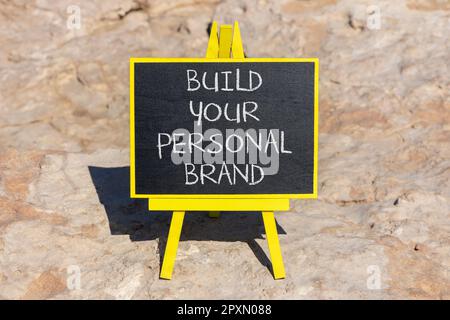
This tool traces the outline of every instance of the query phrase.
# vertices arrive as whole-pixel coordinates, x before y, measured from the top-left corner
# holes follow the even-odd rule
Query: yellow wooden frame
[[[130,58],[130,190],[132,198],[172,199],[170,198],[185,199],[189,199],[193,198],[200,199],[253,199],[286,199],[295,198],[300,199],[317,198],[318,153],[318,58],[232,58],[234,59],[226,58]],[[237,62],[311,62],[315,64],[314,106],[314,139],[313,182],[313,193],[305,194],[137,194],[135,187],[135,152],[134,121],[134,63],[170,63],[191,62],[204,63],[231,62]]]
[[[219,211],[261,211],[262,215],[271,259],[274,279],[285,279],[285,272],[273,210],[289,210],[289,198],[317,198],[318,143],[318,71],[319,66],[317,58],[245,58],[238,22],[234,23],[234,28],[230,25],[221,25],[220,30],[220,40],[217,31],[217,23],[213,22],[206,54],[206,58],[130,58],[130,192],[132,198],[149,198],[149,210],[160,211],[173,211],[169,233],[160,274],[161,279],[171,279],[185,212],[190,210],[199,211],[210,211],[209,216],[217,219],[220,215]],[[314,160],[313,193],[309,194],[206,194],[197,195],[175,194],[166,195],[136,194],[135,189],[135,152],[134,119],[134,64],[144,62],[152,63],[159,62],[171,63],[182,62],[198,62],[205,63],[230,61],[237,62],[313,62],[315,66],[314,93]]]

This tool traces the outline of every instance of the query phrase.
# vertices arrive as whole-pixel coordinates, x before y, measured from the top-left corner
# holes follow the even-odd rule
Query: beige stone
[[[68,7],[72,1],[7,1],[0,8],[0,299],[166,299],[170,298],[366,299],[450,299],[450,68],[448,1],[377,1],[381,22],[379,31],[368,26],[368,16],[374,13],[374,1],[342,1],[182,0],[158,1],[82,1],[80,29],[67,29]],[[170,213],[147,212],[147,202],[130,200],[128,186],[129,142],[128,93],[128,59],[132,56],[171,57],[204,57],[208,39],[207,28],[213,19],[223,24],[239,21],[247,57],[318,57],[320,61],[319,192],[318,200],[292,200],[290,211],[276,213],[287,278],[275,282],[268,268],[268,250],[259,214],[223,214],[220,219],[209,219],[205,213],[191,213],[186,216],[172,282],[157,279],[170,220]],[[68,288],[67,283],[78,269],[80,288]]]

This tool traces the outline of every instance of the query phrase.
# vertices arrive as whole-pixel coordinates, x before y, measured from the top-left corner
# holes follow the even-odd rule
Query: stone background
[[[450,299],[450,31],[450,2],[445,0],[364,1],[250,0],[90,1],[0,0],[0,299],[59,298],[142,299],[169,298],[275,298],[280,299],[401,298]],[[204,57],[208,39],[207,27],[214,19],[223,24],[239,20],[246,54],[251,57],[319,57],[321,65],[320,79],[319,200],[291,201],[291,211],[276,213],[287,279],[274,281],[268,267],[267,248],[261,216],[254,214],[232,213],[214,221],[203,213],[187,214],[172,281],[159,280],[160,257],[168,231],[170,213],[148,213],[145,201],[131,201],[128,196],[128,57],[133,56],[172,57]],[[81,30],[67,29],[68,7],[76,3],[81,9]],[[381,28],[375,31],[367,26],[375,3],[381,12]],[[74,276],[80,271],[79,288]]]

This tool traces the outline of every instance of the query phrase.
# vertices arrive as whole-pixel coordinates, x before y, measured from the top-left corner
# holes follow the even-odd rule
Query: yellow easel
[[[171,279],[184,217],[186,211],[209,211],[209,216],[217,218],[220,211],[261,211],[264,223],[267,240],[272,263],[273,274],[275,279],[280,279],[285,278],[285,273],[273,210],[278,210],[282,211],[289,210],[289,198],[265,199],[195,199],[165,198],[163,199],[149,199],[149,210],[156,211],[173,211],[160,277],[164,279]],[[206,58],[220,58],[241,59],[245,58],[242,43],[239,27],[237,22],[234,23],[234,28],[230,25],[221,25],[220,30],[220,38],[217,33],[217,23],[213,22],[206,54]]]

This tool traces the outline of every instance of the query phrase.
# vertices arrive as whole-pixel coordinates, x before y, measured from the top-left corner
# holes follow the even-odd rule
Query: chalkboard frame
[[[220,58],[152,58],[132,57],[129,61],[130,91],[129,101],[130,107],[130,192],[131,198],[168,199],[172,198],[177,199],[269,199],[313,199],[317,198],[318,160],[318,124],[319,108],[318,104],[319,92],[319,58],[244,58],[240,59]],[[275,62],[314,63],[314,138],[313,181],[313,193],[291,194],[194,194],[136,194],[135,163],[135,125],[134,84],[135,76],[134,78],[135,63],[276,63]]]

